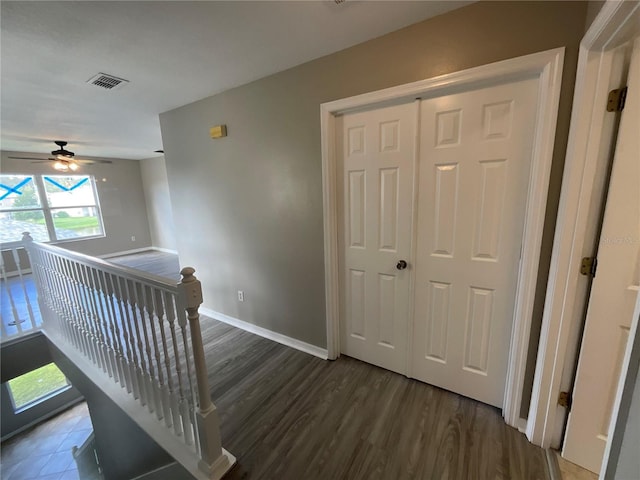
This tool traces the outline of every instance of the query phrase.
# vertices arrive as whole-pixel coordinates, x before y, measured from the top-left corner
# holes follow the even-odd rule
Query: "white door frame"
[[[525,78],[539,78],[539,92],[525,221],[522,242],[522,254],[518,277],[518,282],[505,392],[503,415],[508,424],[520,428],[525,424],[520,417],[520,409],[538,268],[555,134],[564,55],[564,48],[549,50],[412,83],[322,104],[321,111],[325,267],[325,282],[328,359],[335,359],[340,355],[338,238],[337,171],[335,128],[335,116],[348,111],[410,101],[418,97],[431,97],[445,95],[451,92],[459,92],[461,88],[470,88]]]
[[[588,279],[579,273],[581,258],[592,254],[597,233],[598,211],[601,207],[603,180],[613,136],[611,132],[612,116],[605,109],[609,89],[618,88],[612,49],[625,43],[640,33],[640,4],[636,2],[622,2],[609,0],[603,7],[581,42],[579,56],[571,123],[549,276],[530,408],[527,422],[526,435],[531,442],[544,448],[558,447],[563,431],[566,409],[557,404],[565,368],[571,368],[577,357],[580,325],[587,300]]]

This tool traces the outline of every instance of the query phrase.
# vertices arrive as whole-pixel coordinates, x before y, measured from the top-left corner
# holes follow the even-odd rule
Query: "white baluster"
[[[162,291],[154,288],[152,291],[153,296],[152,301],[155,307],[157,322],[157,326],[160,332],[161,343],[166,377],[166,381],[162,387],[162,401],[165,424],[168,428],[172,426],[171,406],[171,395],[173,392],[173,383],[166,335],[164,327],[164,320],[165,310],[162,295]]]
[[[98,364],[106,374],[109,370],[109,363],[106,345],[104,339],[100,320],[98,314],[94,291],[92,287],[92,282],[90,272],[90,267],[82,264],[78,264],[78,269],[81,280],[84,300],[88,311],[89,311],[90,327],[96,342],[96,352]]]
[[[51,302],[52,309],[56,313],[59,320],[60,333],[62,333],[66,341],[73,344],[74,342],[74,336],[71,325],[68,321],[66,309],[60,293],[59,282],[59,274],[57,271],[57,260],[53,255],[47,254],[45,256],[45,260],[47,267],[48,280],[50,284]]]
[[[133,351],[136,361],[137,368],[136,371],[137,382],[139,386],[140,402],[143,406],[149,404],[147,373],[145,355],[140,328],[140,323],[137,312],[137,300],[134,292],[135,286],[131,280],[123,279],[123,289],[127,299],[128,307],[131,317],[132,331],[135,337]]]
[[[155,313],[153,300],[152,289],[145,285],[143,288],[143,295],[145,307],[147,314],[147,325],[151,333],[152,340],[151,344],[154,357],[157,375],[153,375],[154,395],[156,402],[156,415],[159,421],[162,419],[164,414],[162,400],[163,396],[162,392],[164,383],[164,377],[162,369],[162,364],[159,351],[156,330],[156,323],[154,320]]]
[[[110,327],[110,332],[111,342],[113,349],[114,360],[116,365],[117,375],[116,381],[118,381],[122,387],[125,387],[124,370],[124,366],[121,341],[119,323],[116,317],[113,301],[112,290],[113,290],[108,279],[109,275],[103,271],[99,271],[99,276],[102,287],[101,288],[102,295],[106,310]]]
[[[175,362],[175,366],[178,383],[178,392],[172,391],[171,400],[173,419],[174,432],[180,436],[183,432],[183,427],[181,421],[181,410],[180,406],[185,402],[181,363],[181,356],[176,336],[175,323],[176,317],[174,296],[171,293],[165,292],[165,302],[167,318],[169,325],[171,340]]]
[[[115,298],[118,309],[118,314],[119,322],[122,327],[123,341],[123,348],[125,351],[126,357],[123,359],[125,367],[125,377],[127,385],[127,393],[134,392],[134,398],[138,398],[138,391],[135,376],[135,370],[130,341],[129,324],[129,313],[126,309],[120,283],[121,279],[119,276],[111,275],[111,279],[113,291],[113,295]]]
[[[181,332],[182,347],[186,370],[186,376],[188,383],[188,394],[181,403],[180,408],[183,421],[183,426],[185,437],[185,442],[189,445],[194,444],[196,432],[195,421],[193,415],[194,407],[196,399],[191,362],[191,352],[187,327],[188,323],[186,315],[186,310],[184,306],[184,302],[181,301],[177,302],[180,307],[177,311],[178,317],[178,322]],[[196,449],[199,448],[196,444]]]
[[[86,321],[80,306],[80,303],[75,291],[75,286],[71,272],[71,261],[68,259],[61,258],[61,270],[66,292],[65,298],[69,309],[70,315],[76,328],[79,342],[79,347],[85,356],[90,356],[90,350],[91,348],[86,327]]]
[[[96,322],[100,330],[101,338],[101,344],[105,361],[106,372],[110,377],[114,378],[114,362],[112,356],[112,352],[109,343],[109,337],[108,326],[106,322],[102,303],[99,290],[99,284],[97,280],[97,275],[93,267],[87,267],[87,279],[89,283],[90,291],[90,299],[92,304],[92,308],[96,316]]]
[[[71,262],[70,267],[70,274],[75,289],[77,300],[82,318],[84,319],[87,338],[89,345],[89,357],[95,365],[100,365],[100,359],[98,343],[98,339],[95,334],[93,318],[86,296],[86,290],[82,280],[82,278],[79,266],[76,262]]]
[[[147,328],[147,316],[145,310],[144,291],[144,287],[142,284],[132,283],[134,290],[136,301],[136,306],[138,307],[139,317],[138,317],[140,329],[143,333],[144,347],[144,353],[146,354],[147,366],[144,370],[147,389],[147,405],[150,412],[154,412],[157,407],[157,401],[155,385],[155,372],[151,348],[148,337]]]

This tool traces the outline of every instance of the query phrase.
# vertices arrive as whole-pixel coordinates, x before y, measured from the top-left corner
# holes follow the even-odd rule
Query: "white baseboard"
[[[521,418],[520,417],[516,425],[515,426],[518,430],[519,432],[527,434],[526,433],[527,423],[527,419]]]
[[[257,335],[287,346],[318,357],[324,360],[328,360],[328,351],[325,349],[273,331],[221,313],[205,307],[200,307],[200,313],[214,319]]]
[[[151,250],[154,248],[150,246],[146,246],[148,247],[145,247],[134,249],[117,252],[110,253],[96,256],[102,259],[106,259],[114,257],[123,256],[133,254],[140,253]]]
[[[171,254],[178,255],[178,251],[176,250],[159,247],[154,246],[150,248],[155,251],[158,251]]]

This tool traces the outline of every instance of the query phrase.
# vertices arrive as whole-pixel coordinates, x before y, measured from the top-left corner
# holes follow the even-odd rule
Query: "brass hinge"
[[[586,276],[595,277],[596,273],[597,265],[597,258],[593,257],[584,257],[581,262],[580,271],[581,274]]]
[[[558,400],[558,405],[570,409],[572,400],[571,395],[569,392],[560,392]]]
[[[622,111],[624,107],[626,99],[628,88],[624,87],[619,89],[615,89],[609,92],[607,106],[606,110],[609,112],[615,112]]]

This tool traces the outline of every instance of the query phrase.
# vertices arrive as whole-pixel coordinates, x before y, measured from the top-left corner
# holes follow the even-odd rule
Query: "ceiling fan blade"
[[[46,160],[45,158],[29,157],[22,157],[8,156],[7,158],[11,159],[26,160]]]
[[[33,163],[48,163],[52,160],[50,159],[34,159],[30,162]]]
[[[110,160],[101,160],[103,159],[89,160],[75,159],[72,161],[74,161],[79,164],[89,165],[94,164],[111,164],[114,163]]]

